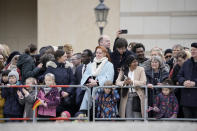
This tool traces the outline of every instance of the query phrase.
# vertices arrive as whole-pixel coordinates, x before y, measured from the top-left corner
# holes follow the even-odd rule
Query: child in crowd
[[[86,114],[84,114],[84,113],[79,111],[79,112],[76,113],[75,116],[77,119],[73,121],[76,122],[88,122],[88,120],[83,120],[83,118],[87,118]]]
[[[149,107],[149,111],[152,110],[155,112],[155,117],[158,118],[176,118],[177,116],[179,106],[178,108],[178,102],[176,96],[174,94],[173,90],[170,88],[162,88],[162,92],[156,96],[153,106],[154,107]],[[169,84],[165,82],[162,84],[167,85]]]
[[[23,106],[19,104],[18,98],[17,91],[21,89],[15,88],[9,87],[11,88],[3,88],[2,91],[2,97],[5,98],[4,113],[4,117],[7,118],[21,118],[23,115]],[[15,86],[13,85],[18,85],[20,84],[18,80],[19,80],[19,75],[17,71],[16,70],[12,70],[8,75],[8,79],[9,83],[8,85]]]
[[[0,118],[4,118],[3,113],[3,109],[5,101],[4,97],[3,99],[1,95],[2,94],[2,90],[0,88]],[[4,121],[0,120],[0,123]]]
[[[5,70],[7,71],[3,71],[2,74],[1,81],[1,85],[7,85],[8,83],[8,75],[10,71],[11,70]],[[5,117],[3,115],[3,110],[5,102],[5,99],[1,97],[3,96],[1,95],[2,93],[2,89],[0,89],[0,118],[1,118]],[[0,122],[4,122],[2,121],[0,121]]]
[[[96,116],[98,118],[116,118],[118,114],[117,107],[117,103],[120,98],[119,94],[118,94],[117,90],[110,88],[104,88],[104,90],[102,90],[102,89],[97,92],[96,97],[96,101],[95,99],[97,111]],[[106,81],[104,85],[105,86],[112,86],[113,84],[113,82],[111,81]]]
[[[38,109],[38,117],[46,118],[55,117],[56,117],[56,108],[60,102],[60,95],[58,90],[59,89],[55,87],[51,88],[50,87],[43,89],[42,87],[39,92],[37,97],[38,97],[39,100],[40,98],[41,104]],[[46,86],[55,85],[56,85],[55,80],[55,76],[51,73],[47,73],[45,76],[44,83],[45,81]]]
[[[1,85],[7,85],[8,83],[8,75],[10,71],[11,70],[5,70],[7,71],[3,71],[2,74],[1,81]]]
[[[25,105],[25,107],[23,117],[26,118],[32,118],[33,116],[33,112],[32,108],[36,98],[35,93],[35,89],[31,88],[33,87],[30,87],[26,88],[22,88],[22,91],[19,91],[18,89],[17,93],[19,98],[19,102],[21,105]],[[37,85],[37,80],[35,78],[31,77],[30,77],[26,79],[25,84],[28,85],[32,86],[33,85]]]
[[[63,118],[67,118],[64,120],[56,120],[56,122],[60,122],[61,123],[67,121],[69,121],[69,119],[71,116],[71,115],[68,111],[64,111],[62,112],[60,117]]]

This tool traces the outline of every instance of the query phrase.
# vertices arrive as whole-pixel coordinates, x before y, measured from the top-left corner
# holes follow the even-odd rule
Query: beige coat
[[[143,118],[144,116],[144,109],[145,97],[144,90],[143,88],[139,88],[137,87],[146,85],[146,77],[145,72],[143,67],[139,67],[139,65],[134,71],[134,83],[135,89],[140,99],[141,103],[141,113]],[[122,93],[121,94],[120,105],[119,110],[119,114],[121,118],[125,118],[125,114],[127,101],[128,97],[128,91],[127,94],[124,98],[122,95]],[[124,81],[123,80],[124,76],[124,72],[121,70],[118,77],[116,81],[116,85],[123,87],[124,87],[123,85]],[[121,91],[122,92],[122,88]]]

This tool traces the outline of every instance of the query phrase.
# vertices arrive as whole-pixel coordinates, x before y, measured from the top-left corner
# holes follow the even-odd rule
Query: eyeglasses
[[[171,58],[172,56],[173,55],[169,55],[165,56],[165,58]]]

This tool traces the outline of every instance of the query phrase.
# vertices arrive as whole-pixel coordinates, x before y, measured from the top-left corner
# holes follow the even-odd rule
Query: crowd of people
[[[98,45],[93,52],[88,48],[81,52],[73,54],[73,50],[72,45],[66,44],[63,46],[48,46],[42,47],[37,54],[37,47],[33,44],[28,45],[27,49],[22,53],[18,51],[10,52],[9,47],[4,44],[0,44],[0,71],[1,76],[0,101],[0,118],[33,118],[33,107],[35,102],[39,100],[39,104],[37,110],[37,117],[42,118],[65,117],[83,117],[87,116],[88,110],[96,112],[95,118],[139,118],[144,117],[144,114],[148,112],[148,117],[153,118],[197,118],[197,89],[195,88],[197,85],[197,43],[191,43],[191,49],[184,47],[179,44],[175,45],[168,49],[164,50],[158,47],[154,47],[150,50],[149,55],[146,55],[145,46],[141,43],[133,42],[129,44],[125,38],[121,38],[118,34],[113,46],[113,50],[109,50],[111,42],[109,36],[103,34],[98,41]],[[79,87],[76,88],[72,87],[65,88],[57,87],[49,87],[52,85],[79,85],[89,87],[91,94],[91,100],[87,90]],[[148,108],[144,113],[145,95],[145,90],[141,86],[148,86]],[[28,85],[31,87],[17,88],[2,88],[6,85]],[[43,87],[39,87],[37,93],[33,85],[46,85]],[[167,86],[185,86],[185,88],[168,88]],[[113,88],[95,88],[99,86],[110,86]],[[92,108],[92,99],[95,99],[95,109]]]

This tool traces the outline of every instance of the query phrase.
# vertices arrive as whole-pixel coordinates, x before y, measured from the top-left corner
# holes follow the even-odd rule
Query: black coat
[[[17,61],[17,66],[20,70],[21,71],[22,83],[24,83],[26,78],[31,77],[36,77],[38,74],[40,70],[41,69],[35,66],[35,62],[33,58],[32,56],[31,58],[31,56],[27,54],[24,54],[20,56],[18,62]]]
[[[178,76],[178,80],[180,85],[183,85],[184,81],[189,80],[194,81],[195,83],[195,88],[197,85],[197,63],[194,62],[193,58],[192,58],[190,59],[189,59],[184,63],[179,72]],[[197,89],[188,88],[186,89],[181,89],[181,105],[186,106],[193,107],[197,107]]]
[[[51,61],[50,60],[47,64],[47,68],[42,78],[42,80],[47,73],[51,73],[55,75],[55,79],[56,85],[74,85],[74,76],[71,68],[66,65],[65,64]],[[67,92],[71,95],[74,94],[74,89],[69,87],[70,88],[62,88],[62,90]]]
[[[171,79],[174,85],[176,85],[176,84],[178,81],[178,76],[177,76],[181,67],[180,67],[177,63],[173,69],[172,75]]]
[[[57,85],[74,85],[74,76],[71,68],[65,64],[63,63],[59,63],[55,61],[56,62],[50,61],[47,64],[47,68],[45,73],[44,74],[42,78],[48,73],[51,73],[55,75],[55,81]],[[75,101],[74,103],[75,92],[75,88],[71,87],[66,87],[68,88],[62,88],[60,92],[60,96],[61,96],[61,92],[64,91],[70,94],[69,95],[69,96],[65,98],[61,97],[61,99],[60,103],[56,109],[57,115],[58,116],[60,116],[61,112],[62,112],[66,110],[70,112],[72,116],[74,114],[73,109],[74,111]]]
[[[81,88],[76,88],[75,93],[76,93],[75,98],[75,103],[77,107],[77,109],[79,109],[84,96],[85,92],[86,91]],[[75,75],[74,74],[75,78],[75,83],[76,85],[80,85],[81,80],[82,76],[82,72],[83,64],[82,64],[76,68]]]
[[[120,53],[116,50],[111,54],[111,59],[112,63],[114,66],[114,82],[115,82],[117,78],[121,67],[125,64],[127,56],[132,55],[134,55],[134,53],[127,50],[126,49],[126,53],[125,51],[121,57]]]
[[[5,98],[4,110],[3,113],[7,115],[17,115],[22,117],[23,115],[23,110],[24,110],[23,106],[19,103],[18,99],[17,90],[19,89],[15,88],[3,88],[2,91],[2,97]]]

